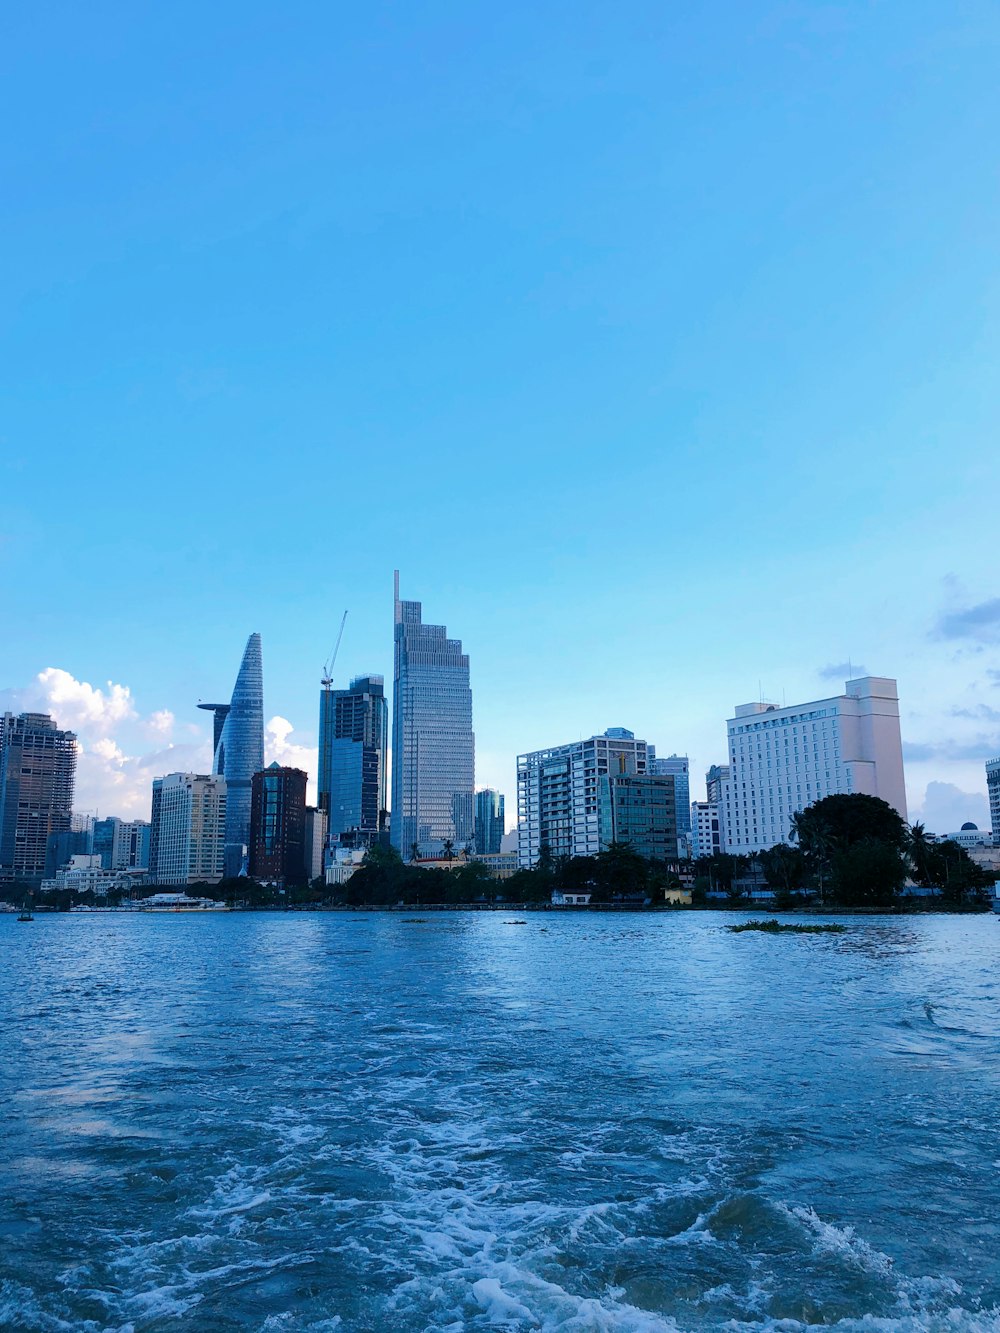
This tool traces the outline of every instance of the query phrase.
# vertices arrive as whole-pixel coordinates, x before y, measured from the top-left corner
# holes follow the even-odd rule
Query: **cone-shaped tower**
[[[260,633],[252,633],[248,639],[228,710],[215,749],[213,772],[225,778],[227,791],[225,837],[225,875],[232,878],[240,873],[249,842],[251,809],[251,786],[253,775],[264,768],[262,657]]]

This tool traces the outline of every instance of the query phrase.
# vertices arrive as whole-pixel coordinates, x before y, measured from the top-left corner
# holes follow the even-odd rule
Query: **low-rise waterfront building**
[[[54,875],[43,880],[40,887],[42,892],[67,891],[77,894],[91,893],[98,898],[106,898],[109,892],[130,891],[145,880],[146,869],[105,869],[100,854],[76,854],[71,857],[68,864],[58,869]]]

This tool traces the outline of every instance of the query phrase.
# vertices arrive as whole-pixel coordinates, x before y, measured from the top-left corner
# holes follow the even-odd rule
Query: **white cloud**
[[[106,691],[74,678],[67,670],[49,666],[36,677],[36,691],[45,710],[51,713],[63,728],[84,731],[95,729],[105,730],[138,716],[128,687],[108,681]]]
[[[283,766],[294,767],[305,770],[309,776],[310,786],[309,800],[315,801],[315,788],[318,772],[318,747],[304,745],[293,739],[295,729],[292,723],[280,715],[276,715],[265,724],[265,764],[276,762]]]
[[[927,784],[923,800],[917,808],[910,811],[911,822],[921,821],[932,832],[943,834],[958,831],[967,820],[976,823],[980,829],[990,829],[989,807],[986,796],[980,792],[969,792],[950,782],[932,781]]]
[[[174,714],[169,709],[160,709],[149,715],[146,724],[152,732],[167,736],[172,732],[175,722]],[[195,727],[195,733],[199,729]]]

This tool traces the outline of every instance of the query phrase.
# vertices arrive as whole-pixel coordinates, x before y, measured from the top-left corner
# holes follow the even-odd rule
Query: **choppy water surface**
[[[58,916],[23,925],[1,918],[0,1329],[37,1330],[262,1330],[680,1330],[729,1329],[1000,1330],[1000,922],[990,917],[855,919],[841,936],[731,935],[717,913],[647,916],[457,913],[414,920],[395,915]]]

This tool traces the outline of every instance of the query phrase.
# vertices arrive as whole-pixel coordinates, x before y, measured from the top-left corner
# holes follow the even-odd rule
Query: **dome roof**
[[[961,831],[978,831],[978,826],[972,822],[964,822],[961,827]]]

